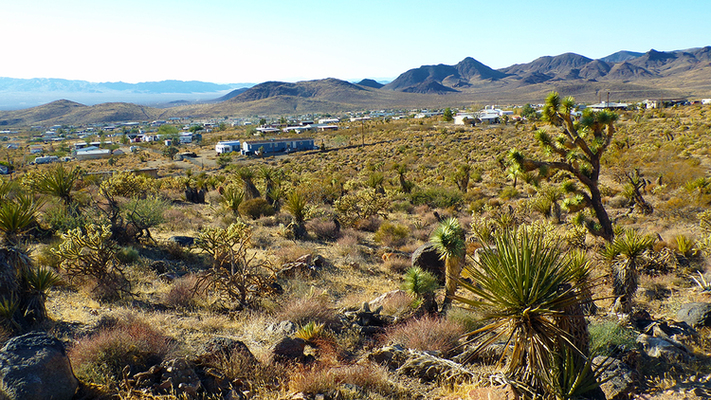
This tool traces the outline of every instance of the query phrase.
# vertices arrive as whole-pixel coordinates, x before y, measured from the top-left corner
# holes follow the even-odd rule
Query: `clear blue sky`
[[[221,0],[0,0],[0,23],[2,58],[0,62],[0,77],[81,79],[94,82],[113,81],[136,82],[172,79],[209,81],[218,83],[259,82],[270,80],[293,81],[331,77],[348,80],[367,78],[393,78],[406,70],[428,64],[454,64],[469,56],[493,68],[529,62],[540,56],[573,52],[592,58],[600,58],[620,50],[645,52],[652,48],[662,51],[711,45],[711,1],[611,1],[603,0],[581,3],[570,1],[468,1],[370,0],[330,1],[266,0],[257,1]]]

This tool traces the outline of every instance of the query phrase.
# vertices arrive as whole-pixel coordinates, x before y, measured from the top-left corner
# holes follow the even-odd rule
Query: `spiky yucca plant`
[[[643,235],[634,230],[628,230],[622,235],[618,235],[613,242],[607,245],[604,250],[603,254],[610,264],[611,272],[613,280],[613,293],[616,297],[615,303],[616,307],[615,311],[625,314],[629,314],[632,310],[632,300],[638,288],[639,282],[639,268],[642,261],[642,256],[645,251],[651,249],[655,242],[655,238]]]
[[[446,292],[442,307],[442,311],[449,305],[457,289],[457,284],[464,262],[464,258],[466,254],[465,239],[465,233],[459,222],[456,218],[450,218],[440,223],[440,224],[433,233],[430,239],[441,259],[445,264],[445,284]]]
[[[414,297],[422,300],[422,308],[428,312],[432,312],[436,311],[436,303],[434,297],[434,291],[439,287],[436,277],[431,273],[422,269],[421,267],[411,267],[406,272],[404,278],[403,289],[409,294]]]
[[[47,317],[47,313],[45,303],[50,289],[55,286],[61,284],[61,279],[56,272],[48,268],[41,267],[39,268],[26,268],[23,272],[23,279],[26,284],[28,294],[25,306],[26,310],[25,315],[36,322],[44,321]]]
[[[296,189],[287,196],[284,207],[292,216],[292,232],[295,239],[300,239],[306,236],[307,231],[306,230],[305,223],[307,208],[307,203],[305,195]]]
[[[542,235],[536,235],[523,228],[517,231],[507,230],[497,234],[492,248],[481,252],[477,264],[465,266],[466,271],[476,284],[460,281],[461,287],[473,297],[454,297],[464,306],[484,312],[487,325],[471,333],[480,341],[477,352],[500,340],[510,345],[500,361],[507,360],[506,372],[512,378],[535,393],[553,396],[569,391],[561,386],[563,372],[572,368],[566,365],[583,366],[587,360],[588,350],[587,326],[581,306],[590,300],[586,298],[593,283],[583,278],[588,275],[586,263],[573,262],[571,258],[565,257],[557,246],[547,244]]]

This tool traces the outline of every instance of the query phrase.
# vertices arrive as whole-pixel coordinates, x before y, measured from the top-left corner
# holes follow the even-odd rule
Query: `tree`
[[[199,124],[198,125],[194,125],[190,126],[189,131],[194,134],[203,129],[203,126]]]
[[[576,101],[571,97],[561,99],[558,93],[552,92],[548,95],[543,112],[543,119],[552,125],[560,128],[559,134],[554,138],[543,129],[536,131],[535,137],[540,146],[550,155],[549,160],[544,161],[527,158],[516,149],[510,150],[508,156],[510,161],[519,166],[522,171],[527,172],[538,170],[538,178],[549,178],[558,171],[562,171],[572,179],[564,184],[563,189],[574,197],[567,203],[574,212],[589,208],[593,210],[595,220],[589,220],[582,214],[578,215],[577,220],[585,225],[592,234],[601,237],[610,242],[615,238],[611,221],[603,205],[599,185],[599,177],[601,170],[601,158],[609,145],[615,132],[614,122],[618,119],[617,114],[604,110],[596,113],[586,109],[578,121],[574,114]],[[575,181],[582,183],[585,187],[584,189],[577,187]]]
[[[464,262],[464,258],[466,254],[465,239],[465,234],[458,220],[452,217],[440,223],[432,235],[430,240],[435,247],[438,254],[445,264],[445,284],[446,292],[442,307],[443,312],[449,306],[456,291],[458,281]]]
[[[535,108],[531,106],[532,105],[528,103],[523,106],[523,107],[521,111],[521,116],[527,119],[527,120],[534,121],[538,119],[538,115]]]
[[[449,122],[453,121],[453,111],[450,109],[452,108],[446,107],[443,113],[443,120],[447,122]]]

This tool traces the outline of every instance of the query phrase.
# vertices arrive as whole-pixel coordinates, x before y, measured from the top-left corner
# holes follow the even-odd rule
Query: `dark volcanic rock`
[[[43,332],[32,332],[9,340],[0,351],[0,398],[6,398],[12,400],[71,400],[78,389],[78,382],[72,370],[71,365],[64,346],[58,339]]]
[[[413,252],[411,259],[411,263],[413,267],[419,267],[426,271],[430,272],[437,277],[440,282],[444,282],[445,274],[445,268],[444,261],[440,259],[439,254],[433,244],[428,243],[421,246]]]

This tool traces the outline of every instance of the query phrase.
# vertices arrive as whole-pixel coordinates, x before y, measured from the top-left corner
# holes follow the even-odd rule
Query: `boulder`
[[[272,352],[273,360],[277,362],[300,362],[304,363],[310,360],[305,356],[304,351],[306,346],[306,342],[300,338],[285,337],[272,348]]]
[[[193,245],[195,241],[195,238],[190,236],[171,236],[168,240],[177,244],[183,247],[189,247]]]
[[[284,263],[277,275],[281,277],[291,277],[298,275],[314,276],[317,271],[325,265],[325,260],[319,255],[306,254],[291,262]]]
[[[435,247],[432,243],[426,243],[414,251],[411,257],[411,263],[413,267],[418,267],[433,274],[443,284],[445,277],[445,267],[444,262],[441,258]]]
[[[385,366],[399,373],[419,379],[422,382],[429,382],[436,381],[454,384],[473,379],[476,375],[474,372],[456,362],[442,358],[429,352],[405,348],[399,345],[394,345],[375,350],[366,356],[368,360],[372,361]]]
[[[645,334],[640,334],[637,339],[637,343],[641,345],[646,355],[650,357],[660,359],[670,364],[683,363],[690,361],[691,356],[688,350],[680,344]]]
[[[0,351],[0,398],[6,398],[10,400],[71,400],[78,389],[78,381],[74,374],[63,343],[54,337],[43,332],[32,332],[10,339]]]
[[[233,357],[239,357],[248,362],[256,362],[256,359],[247,346],[242,341],[227,337],[212,337],[202,346],[201,353],[198,358],[202,363],[209,363],[223,359],[229,359]]]
[[[616,400],[629,399],[634,393],[637,387],[638,373],[620,360],[603,356],[598,356],[593,359],[593,363],[594,367],[607,366],[601,374],[598,380],[603,382],[600,386],[607,400]]]
[[[683,304],[676,315],[677,319],[686,323],[695,328],[706,327],[711,326],[711,303],[704,303],[698,302],[696,303],[691,303]]]

